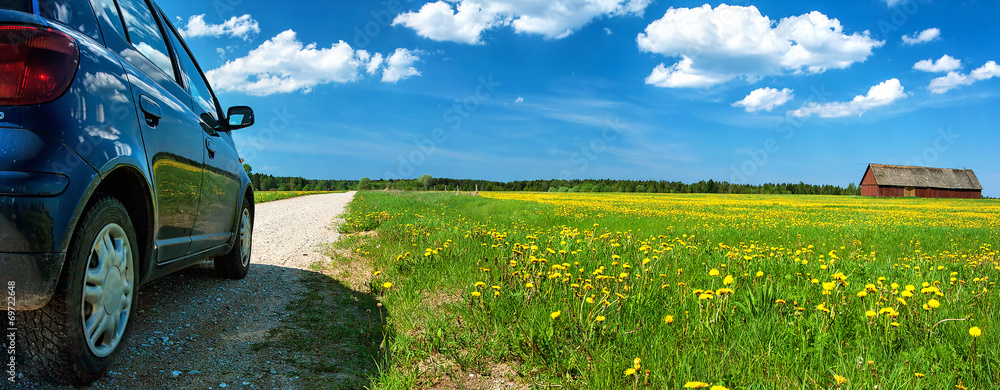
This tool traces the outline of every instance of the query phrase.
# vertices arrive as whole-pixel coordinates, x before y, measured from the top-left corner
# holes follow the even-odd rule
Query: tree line
[[[593,179],[512,181],[506,182],[464,179],[436,178],[426,175],[410,180],[394,180],[361,178],[361,180],[316,180],[299,177],[279,177],[258,173],[250,173],[254,188],[261,191],[335,191],[360,190],[440,191],[518,191],[541,192],[613,192],[636,193],[708,193],[731,194],[797,194],[820,195],[860,195],[860,189],[856,184],[852,183],[846,187],[797,183],[785,183],[741,184],[710,180],[693,183],[686,183],[678,181]]]

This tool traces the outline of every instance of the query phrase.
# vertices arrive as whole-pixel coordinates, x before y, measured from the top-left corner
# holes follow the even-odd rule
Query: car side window
[[[99,13],[98,17],[104,17],[117,31],[124,39],[125,33],[123,23],[117,6],[113,0],[95,0],[94,7],[98,6],[103,10],[103,14]]]
[[[171,78],[175,79],[171,58],[164,39],[160,32],[159,25],[150,10],[146,2],[142,0],[120,0],[118,2],[127,30],[129,39],[136,49]]]
[[[29,0],[0,0],[0,9],[12,10],[17,11],[29,13],[33,12],[32,11],[32,2]]]
[[[209,87],[198,66],[193,58],[181,42],[181,39],[173,28],[168,28],[171,44],[175,51],[179,60],[181,71],[181,78],[188,87],[190,93],[194,103],[193,109],[206,124],[213,128],[218,128],[218,107]]]
[[[42,17],[62,23],[98,41],[102,39],[96,17],[89,0],[40,0],[38,4],[40,13]]]

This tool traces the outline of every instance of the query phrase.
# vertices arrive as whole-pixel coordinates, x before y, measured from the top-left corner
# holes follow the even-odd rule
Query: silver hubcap
[[[97,357],[106,357],[114,351],[122,339],[130,314],[131,303],[133,298],[133,262],[131,245],[122,227],[116,224],[108,224],[97,236],[90,252],[83,289],[83,299],[81,311],[81,317],[88,346]]]
[[[240,241],[241,251],[240,253],[242,266],[247,267],[250,261],[252,237],[252,228],[249,211],[245,208],[242,214],[240,226]]]

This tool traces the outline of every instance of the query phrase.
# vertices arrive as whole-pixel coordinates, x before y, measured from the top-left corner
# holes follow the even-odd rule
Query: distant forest
[[[379,190],[386,189],[408,191],[501,191],[563,192],[615,192],[638,193],[709,193],[732,194],[803,194],[826,195],[860,195],[860,188],[853,183],[846,188],[830,185],[817,185],[801,183],[767,183],[759,185],[739,184],[710,180],[690,184],[677,181],[602,180],[587,179],[581,180],[542,180],[501,182],[481,180],[434,178],[428,175],[412,180],[373,180],[366,178],[359,180],[312,180],[299,177],[277,177],[267,174],[251,173],[250,176],[255,189],[261,191],[333,191],[356,190]]]

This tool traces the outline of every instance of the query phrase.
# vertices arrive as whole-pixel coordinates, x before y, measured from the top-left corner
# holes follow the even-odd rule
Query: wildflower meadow
[[[1000,277],[1000,202],[994,200],[888,199],[836,196],[503,193],[489,192],[474,196],[437,193],[362,192],[357,195],[340,230],[348,235],[339,244],[373,268],[369,289],[377,294],[387,314],[382,370],[374,382],[380,388],[432,387],[437,383],[471,375],[488,376],[500,366],[516,371],[520,388],[548,387],[610,389],[663,388],[758,389],[1000,389],[996,280]]]

